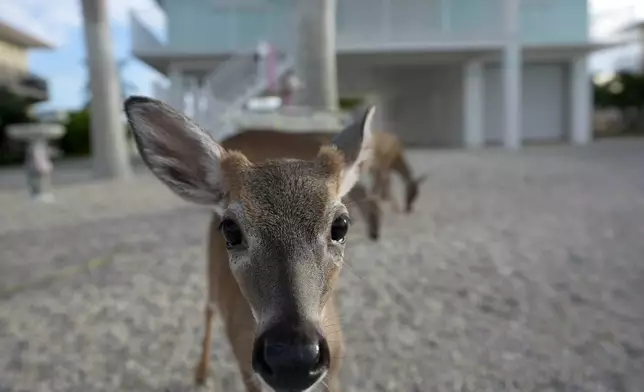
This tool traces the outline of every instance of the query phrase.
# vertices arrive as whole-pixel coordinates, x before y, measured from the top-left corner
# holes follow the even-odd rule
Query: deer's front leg
[[[212,338],[212,323],[215,310],[211,304],[207,304],[205,311],[205,329],[202,344],[202,353],[199,361],[195,369],[194,381],[198,385],[203,385],[208,377],[210,368],[210,357]]]
[[[247,392],[262,392],[261,382],[252,367],[252,356],[256,325],[249,306],[241,297],[234,295],[232,300],[227,303],[226,315],[224,319],[226,333],[234,355],[236,358],[241,376]]]
[[[391,190],[391,175],[389,173],[382,175],[380,192],[381,190],[381,197],[383,201],[387,201],[390,203],[392,210],[396,213],[401,212],[401,209],[396,199],[397,198],[392,197]]]
[[[376,197],[369,195],[365,186],[360,183],[356,183],[349,193],[347,195],[347,199],[351,200],[351,205],[355,205],[358,209],[366,222],[369,238],[376,241],[379,237],[380,227],[380,208]]]
[[[339,374],[345,354],[344,340],[341,328],[340,321],[335,308],[335,304],[332,297],[327,307],[324,328],[327,336],[327,340],[329,345],[331,361],[329,371],[326,377],[325,383],[329,392],[339,392],[340,390]]]

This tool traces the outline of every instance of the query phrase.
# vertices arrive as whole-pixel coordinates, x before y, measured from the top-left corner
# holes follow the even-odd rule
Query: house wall
[[[522,140],[529,142],[562,141],[568,136],[570,124],[568,118],[570,96],[568,91],[569,81],[569,65],[561,61],[551,63],[526,63],[523,69],[522,90]],[[485,67],[484,75],[485,79],[484,96],[484,124],[485,142],[492,144],[500,144],[503,139],[503,95],[502,68],[497,64],[492,64]]]
[[[403,142],[409,145],[424,146],[460,146],[462,142],[462,132],[463,128],[462,117],[462,73],[460,64],[422,67],[414,69],[406,69],[402,66],[394,71],[397,85],[394,94],[390,111],[391,120],[393,127],[392,131],[398,134]]]
[[[167,45],[169,49],[190,53],[216,53],[236,51],[246,52],[254,49],[261,38],[269,38],[272,43],[278,46],[286,46],[290,40],[291,25],[290,14],[293,7],[293,0],[261,0],[245,2],[257,4],[244,7],[217,6],[217,0],[170,0],[165,2],[165,7],[167,18]]]
[[[355,64],[351,66],[339,64],[340,93],[344,96],[361,96],[377,106],[374,127],[396,133],[406,145],[420,146],[451,147],[462,146],[464,142],[464,105],[463,64],[458,63],[443,65],[381,67]],[[570,63],[564,60],[554,62],[527,62],[523,68],[522,109],[522,139],[527,142],[545,142],[562,141],[570,136],[570,103],[572,98],[570,91]],[[483,129],[485,142],[492,144],[501,144],[503,139],[503,92],[502,69],[499,63],[486,65],[483,69],[484,86],[483,91]]]
[[[522,40],[526,43],[535,44],[552,44],[570,42],[584,42],[589,39],[588,22],[588,0],[521,0],[520,4],[519,27]],[[503,26],[503,10],[500,6],[505,0],[450,0],[451,8],[450,18],[453,31],[461,31],[466,34],[474,34],[484,26]]]
[[[588,0],[522,0],[523,4],[519,21],[521,34],[524,42],[531,44],[554,44],[570,42],[587,42],[589,38],[589,31]]]
[[[28,69],[28,62],[27,51],[22,47],[17,46],[7,42],[0,40],[0,68],[4,67],[8,67],[18,71],[22,71],[26,72]]]
[[[337,48],[376,47],[389,43],[414,43],[418,44],[441,41],[456,42],[502,39],[503,30],[503,0],[338,0],[337,31]],[[216,6],[223,0],[168,0],[164,2],[167,16],[168,50],[190,53],[215,53],[252,50],[260,39],[266,39],[279,47],[290,48],[294,40],[294,0],[245,0],[251,6],[233,7]],[[553,44],[567,42],[582,42],[588,39],[588,14],[587,0],[522,0],[520,19],[520,30],[524,42],[534,44]]]
[[[376,105],[375,127],[397,134],[405,144],[420,146],[458,146],[462,144],[462,71],[460,63],[451,65],[382,67],[378,68],[339,66],[340,95],[351,96],[364,96],[367,100]]]

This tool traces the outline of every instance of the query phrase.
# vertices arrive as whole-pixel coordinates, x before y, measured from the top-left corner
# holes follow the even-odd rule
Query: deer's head
[[[257,325],[253,356],[253,367],[268,385],[278,391],[304,391],[317,383],[326,373],[332,360],[324,333],[325,307],[334,287],[343,262],[345,243],[350,224],[348,213],[341,200],[357,181],[361,164],[369,157],[371,136],[370,123],[375,109],[369,108],[360,120],[339,133],[328,146],[323,146],[314,160],[279,159],[257,163],[250,162],[241,152],[225,150],[191,120],[159,101],[141,97],[129,97],[125,103],[125,110],[142,158],[154,174],[173,191],[188,201],[216,207],[221,217],[221,233],[226,243],[230,268],[254,315]]]

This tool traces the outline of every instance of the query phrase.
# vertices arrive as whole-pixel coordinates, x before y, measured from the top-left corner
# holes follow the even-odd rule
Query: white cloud
[[[592,37],[599,39],[612,37],[627,25],[644,18],[644,3],[639,0],[589,0],[591,32]]]
[[[82,26],[80,0],[12,0],[0,2],[0,17],[6,22],[16,27],[40,37],[55,44],[60,45],[64,44],[69,34]],[[129,11],[133,11],[155,31],[161,30],[165,23],[164,15],[153,0],[107,0],[110,22],[114,25],[127,25],[129,21]]]
[[[644,3],[640,0],[589,0],[590,16],[591,38],[598,41],[611,40],[623,41],[635,39],[635,34],[623,34],[623,29],[630,24],[644,19]],[[593,54],[590,59],[590,68],[592,72],[611,72],[617,69],[630,68],[639,61],[640,52],[636,43],[622,45]]]
[[[82,24],[81,0],[0,0],[0,19],[20,29],[61,47],[66,45],[72,38],[81,34]],[[47,78],[50,84],[51,100],[43,105],[60,108],[74,108],[81,104],[84,99],[86,76],[86,69],[82,65],[82,53],[71,52],[66,48],[60,51],[56,50],[38,53],[39,59],[34,71],[40,75]],[[106,0],[111,28],[129,28],[129,12],[134,11],[142,22],[149,26],[154,32],[162,32],[165,22],[165,16],[153,0]],[[126,78],[136,83],[140,93],[149,93],[149,83],[157,78],[157,74],[134,60],[124,72]],[[48,62],[46,58],[69,64],[69,56],[79,56],[78,64],[64,69],[58,67],[50,68],[43,65]],[[130,57],[128,54],[120,54],[128,45],[121,40],[114,40],[114,49],[116,58]]]

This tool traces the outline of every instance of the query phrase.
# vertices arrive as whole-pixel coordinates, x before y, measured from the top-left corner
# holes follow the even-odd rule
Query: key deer
[[[333,392],[338,392],[338,373],[343,355],[343,341],[333,295],[342,264],[351,221],[342,200],[351,190],[359,176],[361,167],[370,155],[372,107],[355,123],[346,128],[328,143],[319,147],[315,155],[304,153],[300,159],[294,151],[282,158],[263,160],[257,149],[244,145],[227,148],[216,142],[194,122],[162,102],[149,98],[132,96],[123,105],[142,159],[156,177],[170,189],[189,202],[210,206],[215,210],[210,225],[208,252],[208,304],[205,310],[205,330],[202,355],[196,369],[195,379],[199,384],[206,379],[209,369],[212,322],[216,311],[221,316],[247,391],[259,392],[263,383],[276,392],[307,391],[323,382]]]

